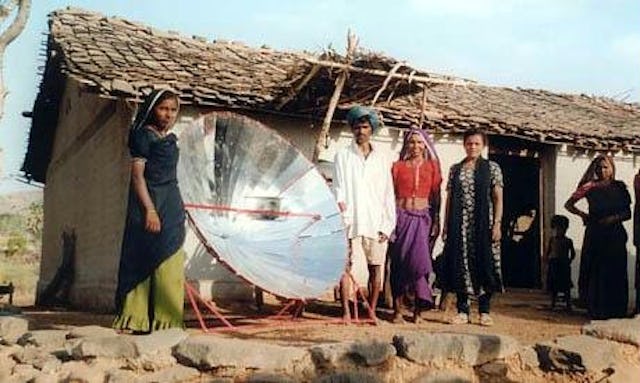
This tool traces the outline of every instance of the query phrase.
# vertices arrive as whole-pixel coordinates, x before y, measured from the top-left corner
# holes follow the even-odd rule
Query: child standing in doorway
[[[571,310],[571,300],[570,291],[573,285],[571,279],[571,272],[570,265],[576,255],[572,240],[565,235],[569,225],[569,221],[567,217],[562,215],[554,215],[551,220],[551,225],[552,235],[545,250],[544,261],[547,266],[547,286],[548,290],[551,294],[551,308],[554,309],[558,293],[563,293],[566,301],[567,310]]]

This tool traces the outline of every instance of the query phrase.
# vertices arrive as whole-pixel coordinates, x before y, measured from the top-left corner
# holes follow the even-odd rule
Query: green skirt
[[[130,330],[138,332],[147,332],[175,327],[183,328],[184,296],[184,270],[185,252],[181,249],[166,260],[147,278],[126,294],[122,307],[122,311],[118,313],[113,323],[113,328],[121,330]]]

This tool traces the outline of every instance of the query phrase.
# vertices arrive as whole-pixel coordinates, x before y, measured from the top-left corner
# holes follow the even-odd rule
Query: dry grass
[[[8,257],[4,254],[0,254],[0,284],[5,284],[11,282],[15,286],[14,301],[14,305],[21,306],[32,305],[35,300],[35,293],[39,270],[39,261],[31,253],[31,256],[17,256]],[[8,296],[1,296],[0,302],[8,302]]]

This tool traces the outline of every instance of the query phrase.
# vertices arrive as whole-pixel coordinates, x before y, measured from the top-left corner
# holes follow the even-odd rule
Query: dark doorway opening
[[[501,139],[496,137],[491,139],[491,146],[490,159],[498,163],[502,169],[505,186],[503,191],[504,199],[504,208],[502,224],[502,265],[503,279],[505,287],[536,288],[541,288],[541,230],[540,173],[541,166],[539,152],[532,148],[525,149],[519,148],[514,139]]]

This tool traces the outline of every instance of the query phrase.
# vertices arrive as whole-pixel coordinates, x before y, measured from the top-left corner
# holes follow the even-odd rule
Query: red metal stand
[[[204,299],[197,291],[189,282],[185,281],[185,290],[190,303],[193,309],[200,324],[201,328],[203,332],[209,332],[210,328],[206,324],[203,317],[197,302],[195,298],[198,298],[199,301],[229,329],[236,329],[220,312],[212,301]]]
[[[352,303],[353,307],[352,311],[353,317],[349,323],[345,323],[344,319],[314,319],[304,320],[302,314],[307,301],[300,299],[292,299],[286,302],[282,308],[274,315],[266,316],[262,318],[265,322],[258,324],[247,324],[240,326],[235,326],[222,314],[211,300],[204,299],[190,283],[185,281],[185,291],[188,299],[203,332],[208,333],[212,331],[220,332],[225,331],[234,331],[242,329],[295,326],[302,325],[303,321],[309,324],[370,324],[377,325],[374,313],[363,291],[359,286],[351,274],[347,273],[351,281],[352,293],[355,298]],[[221,321],[224,326],[214,327],[207,326],[203,313],[200,308],[198,302],[205,306],[208,311]],[[366,312],[366,317],[361,317],[359,311],[358,302],[361,300]]]

